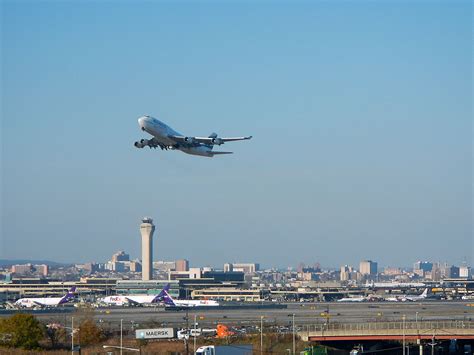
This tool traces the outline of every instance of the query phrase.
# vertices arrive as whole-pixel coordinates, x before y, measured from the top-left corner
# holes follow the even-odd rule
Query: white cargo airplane
[[[140,295],[138,294],[132,295],[134,294],[126,295],[118,295],[108,296],[98,299],[99,303],[102,303],[111,306],[137,305],[157,303],[166,295],[165,292],[169,290],[170,285],[169,284],[158,294],[150,294],[152,295],[144,294]]]
[[[72,287],[63,297],[37,298],[22,298],[16,301],[14,304],[17,307],[23,308],[42,307],[56,307],[64,304],[75,298],[74,297],[74,294],[76,287]]]
[[[206,307],[212,307],[219,306],[219,302],[212,300],[176,300],[172,298],[166,290],[164,290],[165,294],[162,299],[163,303],[164,301],[165,307],[180,308]]]
[[[219,138],[215,132],[207,137],[202,137],[184,136],[171,128],[159,120],[147,115],[139,118],[138,123],[141,130],[146,132],[154,137],[150,139],[142,139],[134,143],[135,147],[139,148],[143,148],[147,146],[151,149],[159,147],[163,150],[176,149],[188,154],[210,157],[222,154],[232,154],[232,152],[212,151],[214,145],[221,145],[226,142],[251,139],[252,136],[224,138]]]
[[[337,302],[363,302],[367,301],[367,298],[365,297],[359,296],[361,297],[349,297],[338,299]]]
[[[406,301],[412,302],[421,301],[427,298],[428,294],[428,288],[425,288],[425,289],[422,294],[418,295],[411,295],[397,296],[384,299],[387,301],[394,302],[408,302]]]

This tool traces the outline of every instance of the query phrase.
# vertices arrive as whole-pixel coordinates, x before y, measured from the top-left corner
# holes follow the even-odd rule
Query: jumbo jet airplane
[[[23,308],[42,307],[54,307],[62,305],[68,302],[74,298],[74,294],[76,287],[72,287],[63,297],[39,298],[22,298],[16,301],[14,304],[17,307]]]
[[[421,301],[427,298],[428,296],[428,288],[425,288],[425,289],[422,294],[418,295],[410,295],[398,296],[387,298],[386,299],[387,301],[396,302],[405,302],[410,301],[412,302]]]
[[[107,305],[119,306],[128,305],[139,305],[157,303],[166,296],[167,292],[170,286],[169,284],[157,295],[150,295],[146,294],[138,295],[139,294],[133,295],[134,294],[128,295],[123,295],[107,296],[99,299],[98,301]]]
[[[337,302],[364,302],[368,300],[366,299],[368,298],[360,296],[362,297],[349,297],[338,299]]]
[[[166,307],[184,308],[203,307],[219,306],[219,302],[212,300],[176,300],[171,297],[167,291],[165,291],[165,294],[162,300],[165,304]]]
[[[134,143],[135,147],[139,148],[143,148],[147,146],[151,149],[159,147],[163,150],[176,149],[188,154],[210,157],[223,154],[232,154],[232,152],[216,151],[212,150],[215,145],[221,145],[226,142],[252,139],[252,136],[224,138],[219,138],[215,132],[207,137],[202,137],[184,136],[159,120],[147,115],[139,118],[138,123],[141,130],[146,132],[154,137],[150,139],[142,139]]]

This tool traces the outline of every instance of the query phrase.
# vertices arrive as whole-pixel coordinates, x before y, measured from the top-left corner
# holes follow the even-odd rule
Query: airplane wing
[[[233,154],[233,152],[219,151],[210,151],[209,153],[213,155],[213,156],[216,155],[232,154]]]
[[[32,302],[36,305],[39,306],[43,307],[47,305],[44,304],[33,300]]]
[[[252,138],[252,136],[239,137],[235,137],[221,138],[216,136],[206,137],[194,137],[178,136],[174,135],[176,136],[169,136],[169,139],[170,138],[177,142],[190,144],[197,143],[216,145],[220,145],[225,143],[226,142],[242,140],[248,140]]]
[[[140,303],[128,297],[125,297],[126,300],[131,304],[135,305],[139,305]]]

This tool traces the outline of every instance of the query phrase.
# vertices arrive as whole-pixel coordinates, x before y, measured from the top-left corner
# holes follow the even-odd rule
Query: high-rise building
[[[164,271],[168,272],[168,271],[177,269],[176,268],[176,264],[175,261],[154,261],[153,263],[153,267],[155,270]]]
[[[133,272],[141,272],[142,270],[141,263],[137,261],[131,261],[129,264],[130,271]]]
[[[471,270],[469,266],[463,265],[464,266],[460,266],[459,271],[459,277],[466,278],[470,278],[471,276]]]
[[[347,281],[352,279],[352,275],[354,272],[353,267],[351,266],[345,265],[340,267],[340,280],[343,281]]]
[[[432,271],[433,265],[431,262],[423,261],[418,261],[414,263],[414,271],[419,270],[426,272]]]
[[[140,230],[142,242],[142,280],[147,281],[152,279],[153,267],[152,268],[153,252],[153,242],[152,238],[155,230],[155,226],[152,218],[146,217],[142,219],[142,223],[140,226]]]
[[[360,262],[360,266],[359,270],[361,275],[369,275],[373,276],[377,274],[377,262],[376,262],[369,260],[364,260]]]
[[[32,264],[25,264],[23,265],[13,265],[11,269],[11,272],[17,274],[28,274],[32,272],[33,268]]]
[[[35,265],[36,272],[40,273],[42,276],[46,277],[48,275],[48,271],[49,271],[48,265],[44,264],[40,265]]]
[[[259,264],[257,263],[228,263],[224,264],[224,271],[228,272],[231,271],[238,271],[243,272],[246,274],[252,274],[259,270]]]
[[[181,260],[176,260],[175,265],[175,270],[178,271],[189,271],[189,261],[185,259],[179,259]]]
[[[118,251],[117,253],[113,254],[111,261],[114,262],[118,262],[129,261],[130,259],[129,254],[127,254],[123,251]]]

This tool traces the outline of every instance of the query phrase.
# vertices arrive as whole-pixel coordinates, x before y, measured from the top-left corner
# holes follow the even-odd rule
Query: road
[[[342,303],[289,303],[287,309],[209,309],[182,311],[166,311],[162,308],[145,307],[103,308],[65,313],[60,311],[46,314],[38,314],[37,316],[41,321],[51,322],[70,323],[72,315],[77,319],[86,316],[93,317],[99,322],[114,328],[119,325],[121,318],[127,327],[133,326],[142,328],[167,326],[178,328],[185,327],[187,313],[191,325],[195,315],[200,327],[211,327],[219,323],[235,326],[258,325],[262,315],[265,325],[276,325],[287,326],[291,325],[293,313],[295,317],[295,325],[322,324],[327,321],[340,323],[357,322],[398,321],[405,315],[407,321],[443,320],[474,320],[474,307],[468,306],[469,302],[453,301],[427,301],[425,302],[410,302],[390,303],[386,302]]]

